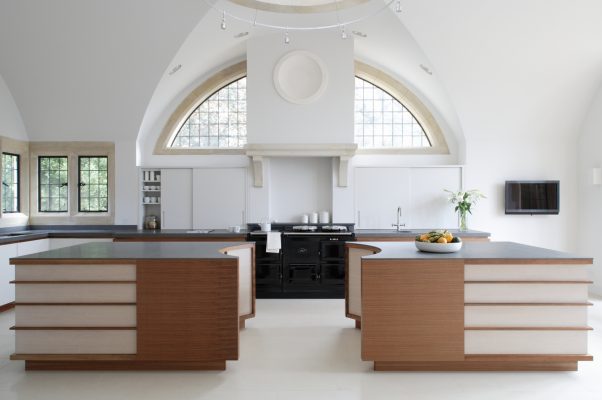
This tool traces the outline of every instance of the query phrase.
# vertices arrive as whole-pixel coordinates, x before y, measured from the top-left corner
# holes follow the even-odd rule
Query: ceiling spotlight
[[[226,25],[226,16],[224,11],[222,14],[222,18],[220,26],[222,30],[226,30],[227,26]]]
[[[288,31],[285,31],[284,42],[286,44],[290,44],[290,37]]]
[[[168,73],[170,76],[174,74],[179,71],[182,67],[182,64],[177,64],[179,65],[174,66]]]
[[[430,75],[434,75],[433,74],[432,70],[428,68],[428,67],[423,64],[421,64],[419,65],[422,70],[426,73]]]
[[[342,28],[341,35],[341,39],[345,40],[346,38],[347,40],[348,36],[344,26]]]
[[[402,12],[401,1],[399,0],[397,0],[396,5],[395,11],[398,13],[401,13]]]

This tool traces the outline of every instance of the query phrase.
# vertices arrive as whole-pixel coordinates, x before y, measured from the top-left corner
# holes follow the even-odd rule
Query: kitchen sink
[[[212,230],[204,229],[200,229],[198,230],[190,230],[185,233],[189,233],[204,234],[209,233],[214,231]]]

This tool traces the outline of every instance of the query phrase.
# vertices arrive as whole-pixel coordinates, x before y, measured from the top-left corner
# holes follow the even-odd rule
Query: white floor
[[[360,331],[353,329],[353,321],[344,318],[344,304],[342,300],[257,300],[257,318],[248,321],[247,329],[242,332],[240,360],[228,363],[226,372],[25,372],[23,362],[7,360],[14,347],[14,335],[8,328],[14,324],[14,311],[0,314],[0,400],[59,399],[63,400],[122,399],[179,399],[239,399],[286,400],[309,399],[313,400],[396,399],[488,399],[536,400],[564,399],[602,399],[602,300],[593,300],[596,304],[590,310],[591,324],[595,329],[590,337],[590,354],[594,354],[595,362],[581,362],[579,372],[528,373],[462,373],[376,373],[371,370],[371,363],[360,361]]]

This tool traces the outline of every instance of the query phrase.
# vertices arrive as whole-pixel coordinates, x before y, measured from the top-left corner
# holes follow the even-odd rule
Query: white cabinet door
[[[111,238],[51,238],[49,246],[51,250],[63,248],[92,242],[111,242],[114,240]]]
[[[14,266],[9,264],[9,259],[17,256],[17,244],[0,245],[0,305],[4,305],[13,302],[15,299],[14,285],[9,283],[11,281],[15,279]]]
[[[161,172],[161,208],[162,212],[161,219],[161,227],[164,229],[192,229],[192,201],[193,197],[192,190],[192,169],[163,169]]]
[[[22,256],[47,251],[49,250],[49,239],[39,239],[41,240],[36,240],[24,242],[17,243],[17,255]]]
[[[413,228],[435,229],[446,228],[458,228],[458,219],[453,207],[447,200],[448,194],[443,189],[455,191],[460,190],[462,182],[462,169],[459,167],[417,167],[411,169],[411,183],[410,187],[411,199],[411,204],[409,214],[411,218],[410,225]]]
[[[401,207],[402,215],[399,222],[408,225],[409,204],[410,172],[408,168],[399,168],[379,167],[377,168],[355,168],[355,190],[356,228],[361,229],[393,229],[392,224],[396,224],[398,207]]]
[[[231,226],[245,224],[246,200],[246,168],[209,168],[207,169],[194,169],[193,174],[193,229],[222,229]]]

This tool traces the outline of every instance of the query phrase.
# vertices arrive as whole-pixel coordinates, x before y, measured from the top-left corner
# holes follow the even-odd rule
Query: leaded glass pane
[[[170,145],[171,148],[242,148],[246,142],[246,76],[227,85],[212,95],[196,108],[188,117],[176,134]]]
[[[19,154],[2,153],[2,213],[15,213],[20,211],[19,202]]]
[[[398,100],[382,89],[363,79],[355,77],[355,118],[354,139],[360,148],[376,148],[407,147],[411,148],[432,147],[428,137],[420,124],[408,109],[403,106]]]
[[[108,212],[108,156],[79,156],[79,212]]]
[[[38,175],[38,194],[39,198],[38,205],[39,212],[68,212],[68,178],[68,158],[65,156],[40,156],[38,162],[39,162]]]

